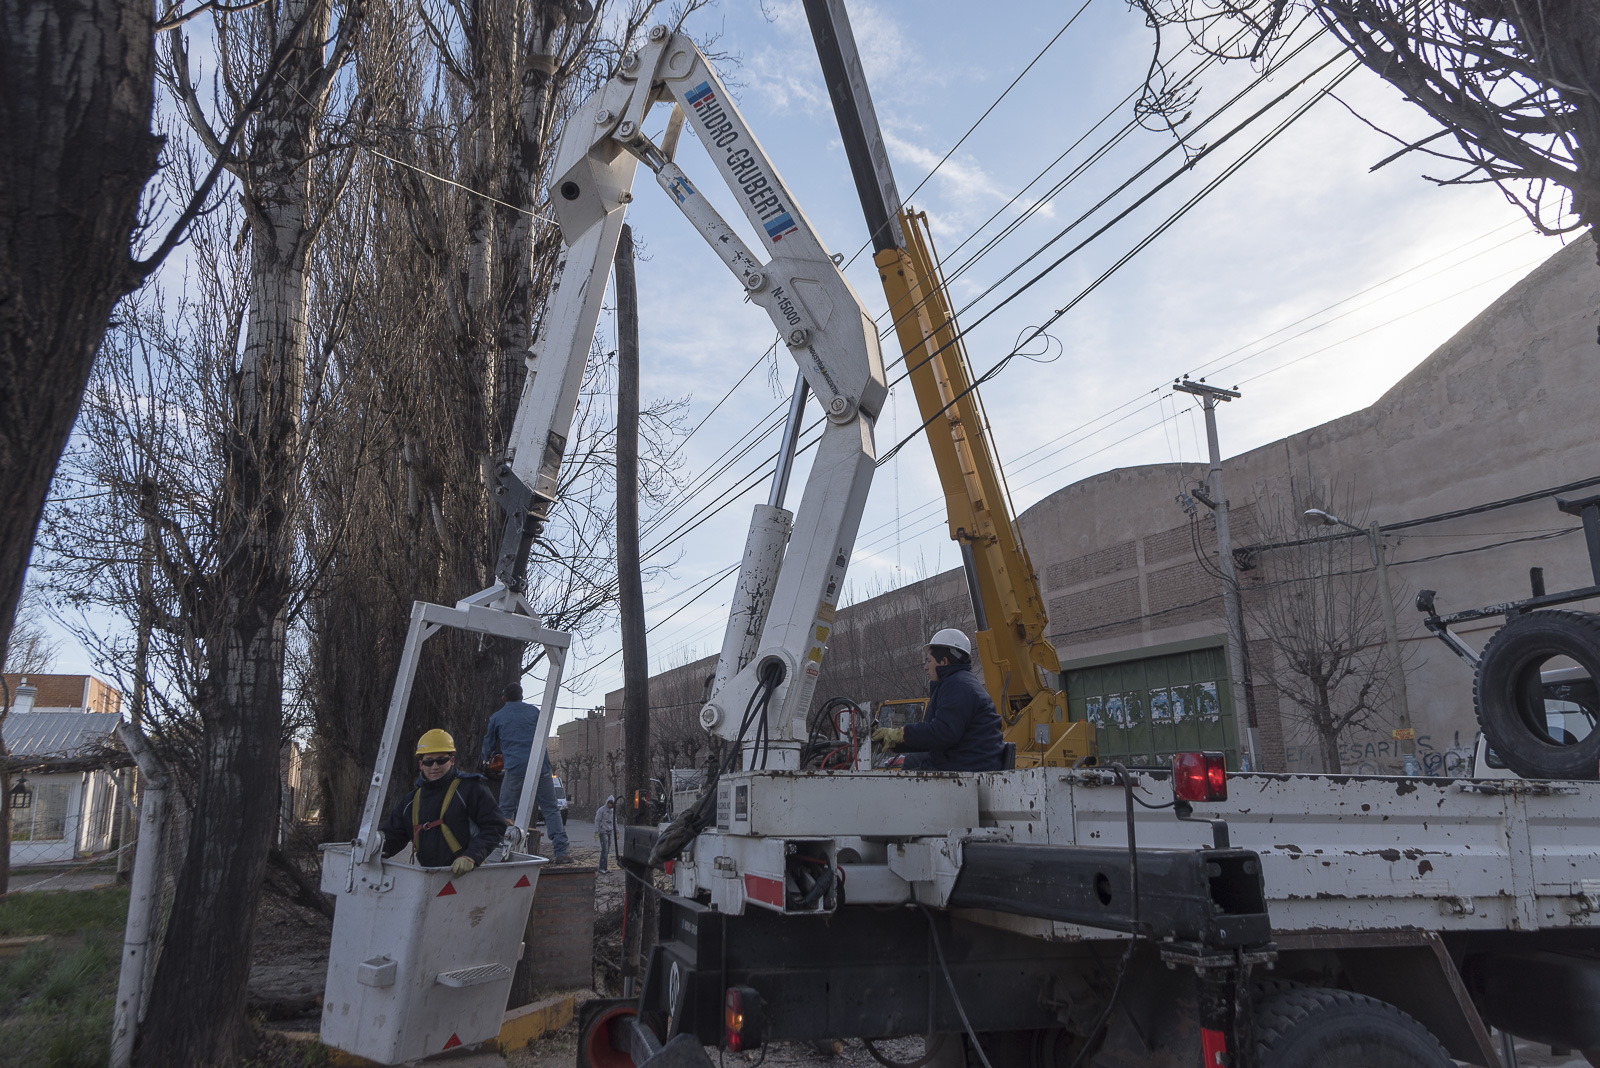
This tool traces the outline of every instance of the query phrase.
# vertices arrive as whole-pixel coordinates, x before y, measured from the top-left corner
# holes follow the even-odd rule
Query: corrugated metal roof
[[[78,711],[59,712],[33,712],[13,714],[6,717],[3,727],[3,736],[7,752],[13,757],[42,758],[74,756],[110,743],[121,717],[114,713],[97,713]]]

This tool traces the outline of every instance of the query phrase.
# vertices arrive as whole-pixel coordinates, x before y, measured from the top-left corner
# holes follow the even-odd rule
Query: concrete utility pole
[[[616,485],[617,489],[617,550],[621,644],[623,664],[624,793],[617,808],[629,825],[648,822],[648,807],[641,804],[648,781],[649,737],[649,698],[646,635],[640,563],[638,507],[639,368],[638,311],[631,226],[623,225],[615,258],[618,343],[618,377]],[[630,988],[636,975],[642,928],[642,894],[635,880],[629,879],[625,889],[624,915],[629,918],[622,962],[623,978]],[[620,866],[622,830],[619,826],[615,842]]]
[[[1260,771],[1259,732],[1253,706],[1247,697],[1245,683],[1245,638],[1236,569],[1232,551],[1227,496],[1225,492],[1215,411],[1216,404],[1240,397],[1240,392],[1209,385],[1201,381],[1184,379],[1174,382],[1174,390],[1201,397],[1204,410],[1210,466],[1207,481],[1212,500],[1202,500],[1213,511],[1217,526],[1219,561],[1223,574],[1222,589],[1229,659],[1230,686],[1236,722],[1242,717],[1244,724],[1245,757],[1248,762],[1248,770]]]
[[[1386,555],[1383,546],[1381,525],[1374,520],[1366,529],[1321,509],[1309,509],[1304,513],[1307,518],[1318,520],[1325,526],[1338,525],[1367,536],[1375,568],[1379,595],[1384,615],[1386,642],[1396,700],[1397,726],[1391,731],[1393,739],[1397,740],[1407,776],[1419,774],[1415,743],[1415,733],[1411,723],[1405,675],[1400,649],[1397,622],[1387,574]]]

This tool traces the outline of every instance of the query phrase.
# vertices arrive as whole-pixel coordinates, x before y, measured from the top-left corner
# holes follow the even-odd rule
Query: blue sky
[[[1204,433],[1196,410],[1161,387],[1180,374],[1214,372],[1213,382],[1245,391],[1220,413],[1223,453],[1230,456],[1368,405],[1560,244],[1539,236],[1494,186],[1438,188],[1420,175],[1450,173],[1447,165],[1411,156],[1369,173],[1396,145],[1325,97],[1056,322],[1038,360],[1014,359],[982,391],[1018,510],[1074,481],[1114,467],[1203,457]],[[908,195],[1032,59],[1038,62],[908,201],[926,212],[949,274],[1127,122],[1150,58],[1151,33],[1125,3],[1097,0],[1039,57],[1078,6],[1018,0],[987,5],[850,0],[851,16],[901,192]],[[689,399],[688,426],[704,422],[680,452],[688,482],[734,457],[737,461],[642,538],[647,552],[668,532],[722,504],[735,475],[751,475],[752,488],[653,557],[671,571],[646,589],[653,671],[717,651],[733,577],[708,584],[738,560],[752,504],[766,499],[767,482],[754,476],[776,439],[739,443],[742,434],[786,400],[795,369],[782,349],[730,391],[773,342],[770,324],[642,169],[630,218],[644,254],[638,269],[644,392]],[[727,1],[696,15],[686,29],[732,57],[721,69],[741,109],[828,248],[852,257],[867,234],[799,0]],[[1191,126],[1246,89],[1195,141],[1216,144],[1227,129],[1280,94],[1288,98],[968,334],[970,363],[980,375],[1013,349],[1019,336],[1070,302],[1345,66],[1339,59],[1297,90],[1296,83],[1336,54],[1323,39],[1253,89],[1258,71],[1241,62],[1203,72]],[[1172,155],[1009,280],[1004,275],[1173,143],[1167,133],[1136,129],[955,278],[950,287],[967,325],[1178,167]],[[856,597],[956,565],[927,448],[915,439],[877,471],[846,592]],[[558,722],[596,704],[621,681],[614,634],[577,647]],[[1400,136],[1431,133],[1430,124],[1377,79],[1358,70],[1338,85],[1338,100]],[[732,221],[741,217],[702,150],[686,135],[677,160]],[[896,389],[876,428],[880,456],[921,422],[908,389]],[[886,306],[869,254],[860,255],[846,272],[872,314]],[[82,652],[67,648],[57,670],[92,670]],[[808,466],[801,458],[788,502],[795,506]],[[646,124],[655,133],[666,123],[664,106]]]

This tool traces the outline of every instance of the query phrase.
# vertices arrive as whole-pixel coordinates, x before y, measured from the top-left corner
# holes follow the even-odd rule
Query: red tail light
[[[1218,802],[1227,800],[1227,787],[1225,755],[1219,752],[1186,752],[1173,755],[1172,762],[1175,795],[1178,800],[1192,803]]]
[[[725,994],[725,1045],[728,1050],[736,1052],[759,1047],[762,1041],[762,1030],[764,1022],[764,1003],[760,996],[753,988],[740,986],[728,987]]]

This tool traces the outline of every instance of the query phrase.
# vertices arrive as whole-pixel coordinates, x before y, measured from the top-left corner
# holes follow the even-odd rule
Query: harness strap
[[[412,807],[413,827],[413,852],[419,851],[420,836],[423,831],[439,828],[447,845],[454,855],[463,852],[463,847],[451,830],[442,820],[456,794],[461,780],[457,778],[451,781],[442,800],[439,811],[439,818],[427,823],[422,823],[420,819],[420,806],[423,790],[419,787],[415,793]]]

